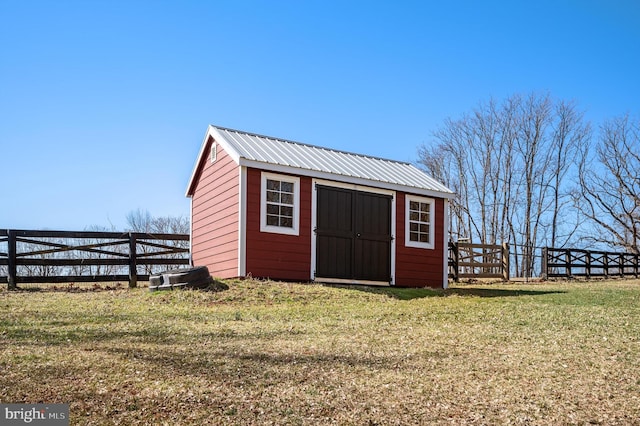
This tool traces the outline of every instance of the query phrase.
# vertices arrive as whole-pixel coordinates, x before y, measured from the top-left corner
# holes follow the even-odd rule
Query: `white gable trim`
[[[209,125],[207,134],[212,137],[215,141],[223,147],[226,152],[232,159],[236,164],[240,164],[240,154],[233,146],[229,144],[226,138],[221,134],[219,132],[217,128],[211,125]]]
[[[228,144],[226,140],[217,130],[213,125],[209,125],[204,137],[193,169],[187,186],[186,197],[191,197],[190,191],[194,183],[202,160],[208,144],[209,138],[213,138],[214,144],[219,144],[232,159],[236,164],[240,165],[240,155],[233,147]]]

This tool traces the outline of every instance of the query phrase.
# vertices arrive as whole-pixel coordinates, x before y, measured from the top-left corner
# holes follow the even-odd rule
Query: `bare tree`
[[[551,157],[548,131],[551,121],[552,101],[548,95],[542,97],[531,95],[519,101],[518,128],[516,142],[516,152],[520,160],[523,172],[520,176],[519,183],[519,193],[523,194],[524,198],[519,216],[521,228],[519,234],[520,239],[519,244],[522,250],[522,268],[519,272],[520,276],[530,277],[533,273],[534,257],[539,228],[547,205],[547,201],[550,158]]]
[[[153,218],[148,210],[143,210],[139,208],[137,210],[131,211],[126,215],[126,219],[129,231],[140,232],[147,233],[152,232],[152,226]]]
[[[189,234],[189,227],[190,223],[188,218],[184,216],[165,216],[163,217],[156,217],[152,219],[151,224],[151,232],[166,233]]]
[[[589,151],[584,149],[581,157],[579,179],[580,184],[574,195],[575,206],[587,217],[593,228],[586,239],[592,243],[621,248],[634,253],[640,253],[640,119],[635,120],[626,115],[606,122],[602,125],[594,157],[590,156]]]
[[[577,215],[575,220],[567,221],[566,216],[571,209],[571,191],[566,189],[562,184],[567,181],[569,173],[576,170],[576,166],[579,162],[579,154],[585,150],[592,138],[592,132],[590,124],[584,122],[584,114],[577,109],[575,103],[571,102],[559,101],[556,106],[556,115],[557,119],[554,125],[551,151],[554,157],[551,164],[552,217],[551,222],[551,234],[549,243],[550,247],[564,247],[573,237],[581,223],[579,215]],[[561,214],[565,215],[564,223],[570,222],[572,226],[561,228],[560,223]]]
[[[459,195],[467,192],[461,185],[461,181],[457,173],[458,167],[452,163],[454,158],[444,145],[439,145],[431,147],[427,147],[423,145],[419,150],[419,163],[421,167],[428,171],[432,177],[442,182],[446,182],[450,189]],[[460,202],[467,197],[459,196],[451,200],[449,212],[449,219],[450,227],[453,232],[452,238],[459,240],[470,237],[470,226],[468,222],[469,215],[465,206]]]
[[[421,148],[419,163],[431,174],[440,179],[459,195],[452,202],[452,210],[455,221],[452,229],[458,238],[472,239],[477,236],[482,240],[495,240],[496,231],[488,217],[495,216],[496,186],[492,180],[497,165],[494,157],[498,127],[496,123],[495,103],[491,101],[458,120],[447,120],[442,128],[435,132],[435,137],[440,143],[434,146]],[[476,214],[471,214],[473,209]]]
[[[175,216],[154,217],[146,210],[138,209],[129,213],[126,218],[129,226],[129,231],[153,234],[188,234],[190,230],[190,224],[189,219],[183,216],[173,217]],[[168,246],[185,249],[189,248],[189,241],[163,240],[158,243]],[[141,241],[138,245],[138,250],[142,253],[154,253],[161,250],[157,247],[150,246]],[[145,273],[150,274],[154,272],[154,265],[145,265]],[[169,258],[177,258],[182,256],[179,253],[163,255]]]
[[[114,275],[118,273],[126,273],[126,267],[114,265],[78,265],[71,267],[71,272],[75,275],[91,275],[95,276],[104,275]],[[81,257],[87,259],[103,259],[112,258],[115,256],[96,251],[78,250],[73,250],[66,252],[71,259]],[[103,244],[110,241],[102,238],[97,239],[93,238],[88,238],[80,240],[76,239],[72,239],[66,243],[74,246],[80,244],[84,245],[99,244]],[[86,228],[85,231],[94,232],[115,232],[114,226],[106,227],[97,225],[93,225]],[[102,248],[112,252],[125,254],[126,250],[125,245],[115,245]]]
[[[28,240],[31,242],[21,241],[16,242],[16,251],[21,254],[32,253],[27,257],[31,258],[45,260],[50,259],[54,259],[63,257],[61,252],[57,251],[50,253],[46,252],[53,250],[58,246],[64,244],[64,240],[57,238],[46,238],[42,237],[35,240]],[[33,277],[46,277],[58,275],[62,274],[62,267],[53,265],[17,265],[18,275]]]
[[[155,217],[147,210],[138,209],[128,213],[126,217],[128,227],[128,231],[147,233],[171,233],[188,234],[190,222],[188,218],[184,216],[173,216]]]
[[[536,248],[544,242],[557,242],[561,234],[564,242],[571,238],[575,229],[569,221],[560,221],[560,217],[567,218],[569,181],[577,166],[573,160],[581,145],[587,143],[590,137],[589,126],[583,123],[583,116],[572,103],[554,100],[548,95],[531,94],[527,96],[515,95],[501,102],[493,100],[483,103],[457,120],[448,119],[434,134],[433,144],[420,148],[418,163],[428,172],[441,180],[457,193],[457,197],[452,203],[452,236],[466,238],[488,244],[507,242],[511,244],[516,276],[529,276],[533,274]]]

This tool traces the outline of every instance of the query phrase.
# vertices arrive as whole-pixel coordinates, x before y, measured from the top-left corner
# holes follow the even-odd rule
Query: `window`
[[[406,218],[405,223],[406,227],[405,236],[405,245],[411,247],[434,249],[435,200],[432,199],[406,195]]]
[[[210,162],[213,163],[216,161],[217,155],[217,143],[214,141],[213,140],[211,147],[210,158]]]
[[[300,183],[299,178],[285,175],[279,175],[263,172],[262,174],[261,197],[261,223],[260,230],[263,232],[269,232],[298,235],[299,223],[299,187]]]

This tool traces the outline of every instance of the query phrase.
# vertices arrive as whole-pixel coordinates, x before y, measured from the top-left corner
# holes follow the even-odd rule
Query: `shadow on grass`
[[[300,383],[300,377],[307,375],[306,370],[311,369],[319,374],[329,370],[355,367],[385,369],[400,371],[414,368],[405,356],[401,354],[382,355],[369,352],[355,353],[325,353],[321,352],[299,353],[278,353],[277,349],[262,350],[241,345],[226,345],[222,347],[200,345],[186,350],[176,349],[170,346],[153,348],[138,348],[108,347],[99,349],[107,353],[125,359],[134,359],[154,366],[152,371],[161,371],[169,377],[184,376],[198,376],[221,381],[225,383],[251,387],[264,385],[264,380],[274,383],[293,382]],[[421,355],[435,361],[448,358],[451,354],[443,351],[435,350],[427,351]]]
[[[552,290],[509,289],[487,288],[451,288],[446,290],[423,288],[414,288],[384,287],[386,288],[359,286],[350,286],[349,289],[387,295],[388,296],[400,300],[409,300],[433,297],[444,297],[453,296],[491,298],[506,297],[531,296],[538,296],[552,294],[559,294],[566,293],[566,291]]]
[[[107,291],[120,290],[128,288],[123,284],[118,282],[113,284],[85,283],[50,284],[48,283],[41,284],[35,283],[20,283],[16,288],[10,289],[3,289],[0,291],[6,291],[14,293],[56,292],[73,293],[83,293]]]
[[[482,288],[454,288],[446,290],[447,295],[471,296],[487,298],[500,297],[536,296],[555,294],[563,294],[567,291],[553,290],[536,290],[504,289]]]

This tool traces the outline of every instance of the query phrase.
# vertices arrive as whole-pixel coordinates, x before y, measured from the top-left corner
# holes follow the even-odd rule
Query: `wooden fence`
[[[543,264],[542,270],[544,278],[552,278],[556,277],[565,278],[583,277],[587,278],[596,277],[624,277],[631,276],[638,278],[640,271],[640,255],[632,253],[615,252],[593,251],[570,248],[565,249],[548,247],[543,249],[543,254],[542,258]]]
[[[189,234],[150,234],[146,233],[45,231],[21,230],[0,230],[0,283],[7,283],[10,289],[15,289],[19,283],[99,282],[128,281],[130,287],[136,287],[138,280],[147,281],[152,270],[157,265],[190,265],[188,242]]]
[[[461,278],[499,278],[505,281],[509,281],[509,245],[505,243],[500,245],[477,244],[458,242],[449,242],[449,277],[454,279],[457,283]]]

